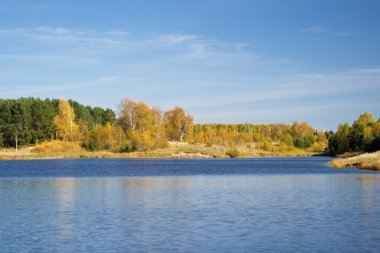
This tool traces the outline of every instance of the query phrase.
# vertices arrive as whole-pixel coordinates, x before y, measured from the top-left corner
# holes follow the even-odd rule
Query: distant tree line
[[[87,128],[86,131],[93,129],[97,124],[105,125],[107,122],[112,123],[116,123],[116,115],[112,110],[108,109],[105,110],[99,107],[94,107],[84,106],[75,101],[69,100],[48,99],[44,100],[36,98],[21,98],[19,99],[0,99],[0,147],[15,147],[16,137],[20,145],[24,145],[35,144],[42,141],[57,139],[59,138],[69,140],[79,139],[78,134],[84,134],[85,130],[82,128]],[[63,127],[64,121],[64,117],[70,118],[69,125],[72,131],[68,134],[58,127]],[[60,112],[61,119],[56,117]]]
[[[293,148],[306,149],[313,147],[319,150],[323,150],[327,143],[326,135],[324,130],[315,130],[310,125],[305,122],[295,122],[291,125],[287,124],[263,124],[259,125],[255,124],[196,124],[194,127],[193,140],[194,142],[205,143],[209,145],[233,146],[245,146],[262,149],[270,151],[277,151],[293,149]]]
[[[297,149],[307,149],[317,151],[322,151],[328,146],[331,153],[343,153],[349,151],[370,151],[379,149],[379,122],[374,121],[372,115],[365,113],[351,126],[344,124],[340,124],[336,133],[315,129],[305,122],[289,124],[194,124],[193,117],[180,107],[169,110],[163,111],[156,107],[151,107],[145,103],[126,99],[121,101],[117,115],[113,110],[96,107],[85,106],[73,100],[57,99],[19,98],[21,99],[0,99],[0,147],[14,147],[17,139],[19,145],[32,145],[43,141],[60,140],[79,143],[88,150],[133,151],[141,151],[167,147],[170,141],[177,141],[193,143],[200,143],[210,146],[216,145],[233,147],[243,147],[261,149],[269,151],[279,151]]]
[[[149,106],[143,102],[137,102],[130,99],[125,99],[121,101],[119,110],[120,110],[119,124],[125,133],[128,145],[124,149],[124,151],[145,150],[160,148],[168,146],[168,141],[185,141],[191,139],[193,123],[193,119],[190,115],[186,113],[184,109],[180,107],[175,107],[174,109],[163,112],[158,108]]]
[[[353,122],[351,126],[347,123],[339,124],[338,128],[336,132],[330,132],[327,134],[328,136],[329,147],[330,153],[334,155],[338,154],[342,154],[348,152],[372,152],[380,150],[380,118],[376,121],[371,113],[366,112],[366,113],[361,114],[357,120]]]
[[[124,151],[146,150],[166,147],[169,141],[186,141],[191,138],[193,129],[193,119],[183,108],[179,107],[164,112],[158,108],[149,106],[143,102],[138,102],[125,98],[120,104],[120,115],[117,119],[114,110],[97,107],[85,106],[73,100],[57,99],[19,98],[21,99],[0,99],[0,147],[15,147],[17,141],[19,145],[32,145],[43,141],[60,140],[80,143],[89,150],[101,150]]]

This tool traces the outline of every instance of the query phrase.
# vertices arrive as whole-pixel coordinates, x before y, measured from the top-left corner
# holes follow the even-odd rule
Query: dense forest
[[[380,150],[380,118],[376,121],[371,113],[366,112],[360,115],[358,119],[350,126],[348,123],[340,124],[339,125],[336,132],[331,132],[327,133],[328,138],[329,142],[329,150],[330,154],[334,155],[341,154],[349,152],[372,152]]]
[[[117,116],[113,110],[96,107],[85,106],[73,100],[57,99],[19,98],[21,99],[0,99],[0,147],[9,147],[33,145],[45,141],[58,140],[79,143],[88,150],[107,150],[117,152],[142,151],[167,147],[171,141],[194,143],[201,143],[207,146],[244,147],[273,151],[288,151],[299,149],[336,154],[352,151],[358,152],[378,150],[380,141],[380,121],[375,122],[371,114],[365,113],[350,127],[347,123],[339,125],[337,132],[327,132],[323,130],[314,130],[307,122],[288,124],[194,124],[193,117],[179,106],[167,111],[163,111],[156,107],[151,107],[143,102],[137,102],[130,99],[121,100]]]
[[[84,106],[72,100],[67,101],[65,100],[51,99],[42,100],[34,98],[21,98],[16,100],[10,99],[4,100],[0,98],[0,147],[14,147],[17,141],[19,145],[24,145],[35,144],[42,141],[51,140],[60,138],[70,140],[79,139],[80,134],[82,138],[90,130],[94,129],[96,125],[116,124],[116,115],[112,110],[95,107]],[[71,128],[71,136],[63,136],[62,122],[58,122],[57,114],[68,118],[62,120],[68,120],[72,123]]]
[[[19,98],[21,99],[0,99],[0,147],[10,147],[32,145],[45,141],[60,140],[80,143],[89,150],[129,151],[154,149],[168,146],[168,140],[179,141],[190,140],[193,128],[193,118],[180,107],[164,112],[155,107],[151,108],[143,102],[136,102],[125,98],[120,104],[120,115],[117,119],[115,112],[110,109],[103,109],[99,107],[84,106],[73,100],[57,99]]]

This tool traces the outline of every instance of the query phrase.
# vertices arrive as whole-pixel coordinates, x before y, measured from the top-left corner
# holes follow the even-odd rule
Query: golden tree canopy
[[[68,101],[62,98],[59,100],[58,107],[58,114],[55,116],[54,121],[58,129],[58,137],[62,138],[63,139],[69,139],[71,140],[77,127],[75,123],[74,124],[75,117],[75,113],[73,109],[70,105]]]

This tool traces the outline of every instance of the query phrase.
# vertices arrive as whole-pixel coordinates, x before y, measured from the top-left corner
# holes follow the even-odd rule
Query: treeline
[[[295,148],[322,151],[327,147],[327,136],[324,130],[315,130],[308,123],[278,124],[255,125],[251,124],[193,124],[193,117],[182,108],[178,107],[167,111],[163,111],[156,107],[151,107],[143,102],[137,102],[130,99],[123,99],[120,104],[118,118],[113,110],[96,107],[84,106],[75,101],[62,99],[42,100],[34,98],[0,100],[0,147],[14,147],[17,141],[19,145],[29,145],[44,141],[55,140],[61,140],[80,143],[88,150],[135,151],[150,150],[168,146],[169,141],[177,141],[193,143],[201,143],[209,146],[216,145],[232,147],[242,147],[262,149],[270,151],[290,150]]]
[[[353,122],[351,126],[347,123],[339,124],[337,131],[335,133],[331,132],[328,133],[329,147],[330,152],[332,155],[341,154],[348,152],[372,152],[380,150],[380,118],[376,121],[371,113],[366,112],[366,113],[361,114],[357,120]]]
[[[120,104],[120,115],[117,119],[114,110],[97,107],[84,106],[74,100],[56,99],[21,98],[19,99],[0,99],[0,147],[10,147],[30,145],[45,141],[60,140],[80,143],[89,150],[129,151],[155,149],[168,146],[168,141],[187,141],[191,139],[193,128],[193,118],[185,112],[183,108],[177,107],[165,112],[155,107],[151,107],[143,102],[138,102],[125,98]]]
[[[128,99],[124,99],[120,104],[120,116],[118,121],[126,136],[127,144],[123,151],[146,150],[160,148],[168,146],[168,141],[188,141],[192,139],[193,123],[193,117],[186,113],[184,109],[180,107],[175,107],[174,109],[166,111],[165,112],[156,107],[151,107],[143,102],[138,102]]]
[[[60,100],[56,99],[49,99],[43,100],[36,98],[21,98],[19,99],[0,99],[0,147],[14,147],[17,141],[19,145],[25,145],[34,144],[42,141],[51,140],[59,138],[60,132],[58,127],[55,123],[54,119],[58,113]],[[82,127],[79,129],[84,132],[83,127],[85,125],[90,129],[94,128],[97,124],[116,123],[116,115],[112,110],[108,109],[105,110],[99,107],[94,107],[84,106],[75,101],[70,100],[68,101],[64,100],[75,113],[75,118],[72,114],[72,122]]]
[[[247,124],[197,124],[194,128],[193,138],[194,142],[205,143],[209,145],[234,146],[245,146],[272,151],[276,151],[287,150],[295,148],[305,149],[312,148],[316,151],[323,151],[327,143],[326,135],[324,130],[315,130],[310,125],[305,122],[294,122],[293,125],[285,124],[267,124],[263,125]]]

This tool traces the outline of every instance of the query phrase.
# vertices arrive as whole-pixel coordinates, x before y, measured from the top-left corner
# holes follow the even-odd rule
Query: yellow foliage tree
[[[122,101],[120,105],[120,123],[122,128],[124,129],[128,139],[130,142],[130,146],[131,150],[145,150],[158,148],[167,146],[167,141],[162,121],[162,113],[159,109],[150,107],[146,104],[142,102],[136,102],[127,98]]]
[[[89,148],[95,150],[101,150],[120,151],[126,143],[126,138],[124,132],[120,126],[112,125],[108,122],[104,126],[97,124],[92,130],[88,142],[84,144]]]
[[[163,118],[163,113],[159,108],[153,107],[152,110],[154,117],[154,121],[153,119],[154,126],[152,134],[153,138],[154,146],[154,148],[166,147],[168,144],[168,140],[166,135],[164,123]]]
[[[63,98],[59,100],[58,107],[58,113],[54,118],[54,122],[58,129],[57,134],[57,138],[59,138],[63,140],[71,141],[75,141],[76,139],[77,134],[78,130],[78,126],[75,123],[75,113],[73,109],[70,105],[68,101]]]
[[[191,140],[193,136],[192,137],[193,129],[193,117],[186,113],[184,109],[180,107],[176,107],[173,109],[165,112],[164,117],[164,122],[168,138],[173,141],[180,141]]]

